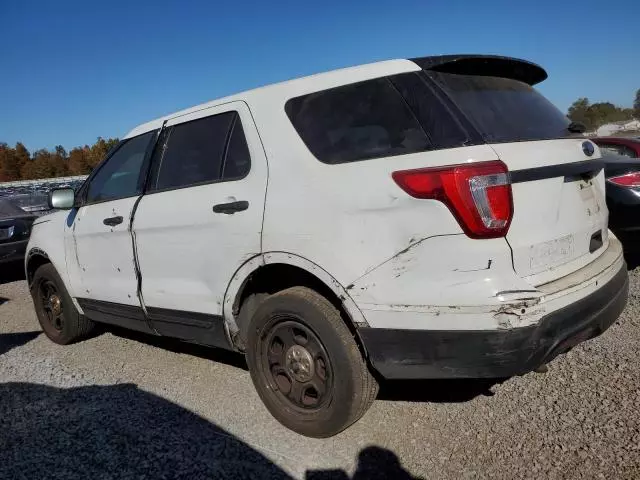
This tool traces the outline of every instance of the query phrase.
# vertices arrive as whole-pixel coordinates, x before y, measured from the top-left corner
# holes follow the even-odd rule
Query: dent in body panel
[[[451,316],[453,312],[474,314],[497,315],[503,326],[509,328],[535,321],[535,311],[530,317],[529,310],[542,294],[514,273],[509,248],[504,239],[474,240],[462,234],[434,236],[415,241],[371,272],[349,285],[348,289],[354,300],[363,311],[383,311],[388,310],[413,312],[430,317]],[[521,312],[523,300],[527,302],[525,312]]]
[[[376,285],[365,281],[360,281],[366,278],[368,274],[383,266],[391,266],[393,277],[397,279],[413,268],[420,268],[418,264],[420,257],[425,253],[419,251],[416,247],[429,240],[437,238],[458,236],[458,234],[453,235],[436,235],[420,238],[411,237],[408,241],[408,246],[401,250],[385,261],[367,270],[367,272],[347,287],[347,291],[351,289],[359,282],[358,289],[364,291]],[[473,257],[464,259],[463,264],[451,267],[451,273],[456,272],[463,273],[490,270],[494,261],[492,258],[482,259],[482,255],[478,255],[477,258]],[[463,280],[456,282],[457,286],[469,283],[469,281]],[[426,278],[430,274],[429,270],[424,272]],[[455,261],[451,263],[454,265]]]

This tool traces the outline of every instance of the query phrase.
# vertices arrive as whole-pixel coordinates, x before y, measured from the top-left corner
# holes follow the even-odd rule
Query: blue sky
[[[67,148],[94,142],[98,136],[120,137],[138,123],[224,95],[270,83],[327,70],[384,59],[448,53],[493,53],[522,57],[542,64],[551,76],[539,89],[563,111],[579,96],[631,106],[636,89],[640,88],[640,1],[513,1],[465,0],[398,2],[370,0],[332,2],[222,1],[64,1],[0,0],[0,140],[11,144],[21,140],[31,151],[61,144]]]

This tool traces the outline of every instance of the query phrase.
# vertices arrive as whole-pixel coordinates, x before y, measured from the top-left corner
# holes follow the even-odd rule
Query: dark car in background
[[[640,138],[636,137],[599,137],[592,140],[600,147],[603,155],[607,155],[611,154],[615,155],[619,155],[631,158],[640,158]]]
[[[606,199],[609,212],[609,227],[622,242],[627,258],[627,262],[632,266],[640,264],[640,140],[632,138],[605,138],[594,139],[595,143],[599,145],[605,165],[606,189]]]
[[[87,176],[79,176],[50,179],[45,179],[20,182],[0,183],[0,283],[19,279],[24,273],[24,251],[30,235],[33,221],[40,216],[51,212],[48,202],[48,194],[50,190],[60,188],[70,188],[77,189],[84,181]]]
[[[32,224],[36,218],[49,211],[46,195],[17,195],[13,196],[0,197],[0,268],[6,268],[7,263],[21,266],[31,230]]]

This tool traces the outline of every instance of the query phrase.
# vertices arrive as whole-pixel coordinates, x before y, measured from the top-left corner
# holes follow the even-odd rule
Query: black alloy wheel
[[[63,282],[55,268],[51,263],[47,263],[37,268],[30,286],[30,290],[38,320],[44,332],[49,339],[58,344],[63,345],[69,344],[89,336],[95,328],[95,323],[79,313]]]
[[[255,308],[248,322],[246,336],[246,356],[252,380],[257,391],[268,410],[281,423],[299,434],[319,438],[325,438],[337,434],[359,419],[366,411],[374,400],[378,390],[377,382],[370,372],[354,336],[340,312],[326,297],[307,287],[295,286],[264,297]]]
[[[38,286],[38,299],[49,323],[55,332],[62,332],[64,323],[63,306],[61,297],[54,282],[50,280],[44,279]]]
[[[263,335],[260,347],[261,365],[264,377],[268,379],[270,385],[281,401],[297,409],[304,410],[314,410],[322,407],[330,400],[333,378],[332,367],[326,349],[316,334],[299,319],[290,315],[282,315],[275,318],[275,322],[271,329]]]

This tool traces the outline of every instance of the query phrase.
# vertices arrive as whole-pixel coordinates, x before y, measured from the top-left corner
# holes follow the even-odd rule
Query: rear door
[[[607,238],[607,211],[604,190],[604,179],[599,151],[591,142],[569,131],[569,121],[560,111],[527,83],[514,79],[481,75],[428,72],[429,76],[441,87],[494,151],[497,159],[502,160],[510,169],[513,197],[513,219],[506,238],[512,250],[514,270],[537,285],[568,274],[590,262],[603,251]]]
[[[266,158],[248,108],[244,102],[232,102],[224,105],[205,109],[168,120],[154,155],[149,185],[137,208],[133,227],[141,275],[141,290],[148,317],[159,333],[216,345],[221,333],[224,293],[233,274],[245,261],[261,252],[261,237],[267,174]]]

